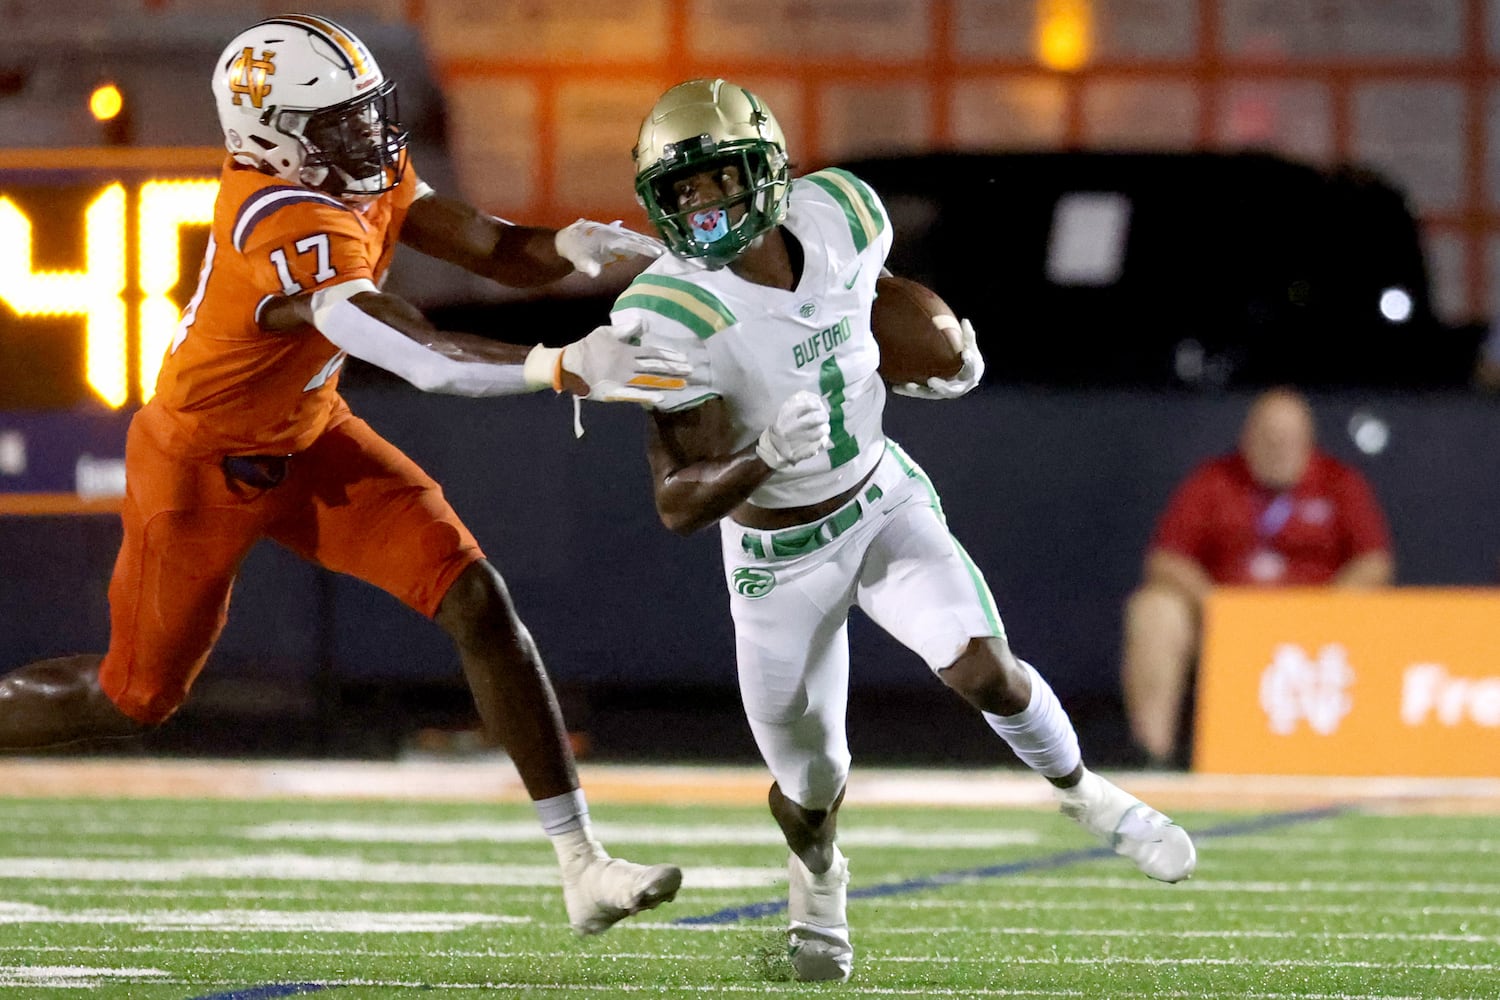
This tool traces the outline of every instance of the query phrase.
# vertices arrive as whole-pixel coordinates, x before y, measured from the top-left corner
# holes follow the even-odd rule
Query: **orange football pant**
[[[149,404],[131,421],[126,448],[127,491],[122,510],[124,537],[109,588],[111,639],[100,673],[101,688],[124,714],[147,725],[162,722],[181,706],[224,626],[233,582],[242,560],[259,538],[271,538],[315,564],[371,582],[427,617],[433,617],[449,587],[469,565],[485,557],[475,539],[449,505],[437,483],[406,456],[342,406],[312,447],[290,458],[286,479],[274,488],[255,489],[228,479],[217,456],[193,459],[166,445],[168,418]]]

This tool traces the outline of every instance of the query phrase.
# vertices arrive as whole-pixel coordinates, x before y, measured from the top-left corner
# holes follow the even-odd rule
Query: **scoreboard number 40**
[[[134,295],[129,287],[126,184],[117,181],[103,186],[88,204],[84,214],[84,266],[80,269],[37,270],[34,265],[33,221],[14,200],[0,194],[0,302],[20,317],[81,317],[85,327],[86,381],[100,399],[117,409],[129,399],[129,305],[135,300],[138,340],[136,372],[140,401],[150,399],[161,361],[172,340],[181,307],[169,297],[181,279],[180,235],[183,227],[210,224],[218,183],[216,179],[147,180],[139,184],[135,213],[137,260]]]

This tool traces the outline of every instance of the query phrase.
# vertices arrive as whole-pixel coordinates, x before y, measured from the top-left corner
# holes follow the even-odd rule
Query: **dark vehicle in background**
[[[1074,386],[1162,386],[1239,387],[1286,381],[1311,386],[1438,387],[1467,382],[1479,331],[1446,329],[1435,317],[1416,223],[1400,191],[1372,172],[1351,168],[1321,169],[1266,154],[1071,152],[1067,153],[947,154],[872,158],[842,163],[881,193],[897,230],[890,269],[928,284],[974,323],[989,365],[986,382]]]

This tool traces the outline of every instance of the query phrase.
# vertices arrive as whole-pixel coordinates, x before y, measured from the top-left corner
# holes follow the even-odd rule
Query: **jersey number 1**
[[[845,416],[843,411],[845,379],[835,357],[830,356],[822,363],[819,373],[819,388],[829,405],[831,447],[828,451],[831,469],[836,468],[856,457],[859,451],[859,446],[855,438],[849,434],[845,427]]]

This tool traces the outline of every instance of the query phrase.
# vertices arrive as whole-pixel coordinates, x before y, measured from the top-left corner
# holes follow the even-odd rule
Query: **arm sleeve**
[[[398,330],[368,314],[348,300],[357,293],[377,291],[372,282],[362,279],[343,283],[315,293],[312,300],[315,323],[320,333],[336,346],[354,356],[396,374],[423,391],[470,396],[514,395],[533,391],[524,376],[524,366],[456,360],[434,351]]]

